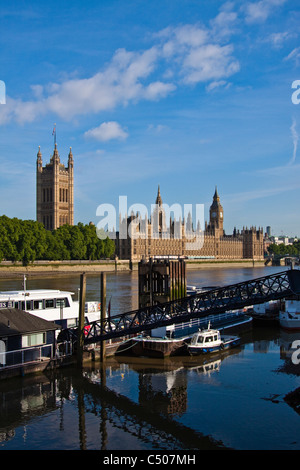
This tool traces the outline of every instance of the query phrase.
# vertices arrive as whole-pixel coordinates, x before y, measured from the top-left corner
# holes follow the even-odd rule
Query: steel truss
[[[108,317],[103,321],[90,322],[88,333],[85,329],[85,344],[95,343],[101,341],[134,334],[159,327],[188,321],[192,319],[225,312],[231,310],[237,310],[249,306],[283,298],[293,294],[300,294],[300,270],[290,270],[223,287],[217,288],[169,302]],[[76,328],[68,331],[76,337],[78,332]]]

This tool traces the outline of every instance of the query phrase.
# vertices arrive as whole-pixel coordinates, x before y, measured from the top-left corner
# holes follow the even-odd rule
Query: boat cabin
[[[220,332],[217,330],[212,329],[208,328],[207,330],[200,330],[192,336],[191,343],[189,344],[193,345],[214,346],[212,345],[220,344],[222,340],[221,339]]]

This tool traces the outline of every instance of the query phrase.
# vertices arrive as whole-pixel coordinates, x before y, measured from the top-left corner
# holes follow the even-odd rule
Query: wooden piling
[[[84,324],[85,308],[86,286],[86,275],[84,272],[80,277],[80,288],[79,311],[79,316],[77,340],[77,364],[80,368],[81,367],[83,362],[83,358],[84,336]]]
[[[106,317],[106,273],[102,271],[101,276],[101,331],[103,331],[104,324]],[[100,342],[100,360],[104,362],[106,355],[106,347],[105,340],[104,340]]]

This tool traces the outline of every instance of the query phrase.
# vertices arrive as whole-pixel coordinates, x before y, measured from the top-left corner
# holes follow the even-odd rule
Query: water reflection
[[[231,367],[245,364],[250,359],[259,358],[272,350],[271,358],[276,357],[282,366],[281,372],[286,374],[285,365],[289,363],[284,347],[291,344],[293,336],[282,334],[280,329],[266,332],[267,340],[260,329],[246,334],[242,348],[204,357],[175,357],[164,360],[129,357],[125,358],[117,357],[108,359],[105,364],[84,365],[83,370],[70,368],[56,371],[52,374],[0,382],[0,447],[11,448],[55,449],[66,448],[93,449],[158,449],[165,450],[227,448],[231,446],[220,438],[222,428],[226,434],[243,432],[221,424],[211,410],[210,416],[219,423],[218,438],[204,429],[206,417],[203,413],[206,400],[205,390],[212,390],[210,409],[214,403],[219,406],[216,391],[231,388],[235,391],[237,376],[229,382]],[[285,401],[291,409],[299,410],[299,393]],[[40,434],[39,440],[32,442],[32,427]],[[236,406],[242,397],[235,396]],[[274,392],[271,403],[277,403]],[[249,402],[249,412],[253,417],[253,412]],[[261,397],[267,402],[263,395],[264,391],[260,390]],[[230,414],[230,401],[226,405]],[[221,383],[228,384],[220,390]],[[275,437],[275,447],[280,448]],[[193,413],[200,405],[199,412]]]
[[[89,399],[90,407],[85,409],[96,410],[98,405],[102,410],[105,401],[105,418],[116,427],[138,438],[148,447],[160,449],[215,449],[224,447],[223,443],[183,425],[172,419],[170,414],[186,411],[186,381],[184,377],[176,377],[171,373],[164,374],[146,371],[139,371],[139,395],[138,404],[129,398],[106,387],[102,380],[97,380],[98,371],[85,372],[84,376],[86,380],[83,384],[86,395]],[[150,402],[152,406],[148,407]]]
[[[242,347],[218,355],[203,357],[176,357],[164,360],[128,357],[108,358],[104,366],[97,362],[80,370],[68,368],[55,371],[52,375],[18,378],[0,382],[0,449],[159,449],[164,450],[237,448],[242,449],[258,448],[263,449],[300,449],[299,392],[299,365],[293,365],[291,344],[299,339],[299,334],[285,332],[279,328],[255,328],[242,335]],[[112,312],[118,313],[137,308],[137,273],[107,274],[107,295],[112,297]],[[190,284],[201,285],[227,284],[271,273],[260,269],[256,272],[251,269],[229,269],[227,277],[222,270],[215,269],[188,273]],[[28,288],[56,288],[70,290],[77,294],[79,276],[51,279],[33,279],[28,282]],[[90,300],[98,300],[100,293],[100,275],[87,278],[87,294]],[[0,290],[19,288],[15,281],[1,281]]]
[[[32,419],[57,409],[56,394],[56,390],[55,382],[50,380],[45,376],[37,378],[31,377],[23,381],[17,380],[2,381],[0,391],[0,401],[1,405],[0,410],[0,442],[6,441],[15,437],[17,428],[25,426]]]
[[[19,380],[14,378],[12,392],[12,380],[0,386],[1,411],[0,418],[0,426],[1,446],[10,439],[16,439],[16,448],[24,447],[26,443],[26,428],[40,418],[54,413],[58,419],[48,425],[50,429],[54,422],[60,434],[69,433],[65,414],[67,403],[76,403],[78,418],[78,435],[79,447],[82,451],[88,448],[88,433],[87,414],[93,414],[98,418],[99,440],[102,450],[112,447],[109,436],[112,427],[123,432],[126,436],[130,435],[147,447],[161,449],[212,449],[224,447],[223,443],[172,420],[172,416],[186,412],[187,396],[187,366],[169,362],[166,366],[167,370],[164,374],[163,368],[153,365],[146,367],[141,364],[126,365],[112,360],[108,366],[95,369],[89,367],[84,369],[83,374],[77,370],[56,371],[52,377],[46,375]],[[138,402],[106,386],[109,375],[128,373],[133,370],[138,376]],[[45,441],[40,443],[41,448],[48,449],[49,443]],[[24,432],[20,435],[17,430],[22,428]],[[59,449],[59,436],[55,444]],[[156,405],[149,408],[149,402]],[[198,373],[202,366],[197,365]],[[32,449],[32,443],[27,445]],[[50,434],[56,431],[52,429]],[[96,435],[92,439],[97,440]]]

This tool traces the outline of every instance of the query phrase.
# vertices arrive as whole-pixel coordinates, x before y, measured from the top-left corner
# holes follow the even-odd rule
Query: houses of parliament
[[[210,258],[229,260],[246,259],[261,260],[264,256],[264,242],[263,229],[254,227],[244,228],[240,231],[234,230],[233,235],[226,235],[223,227],[224,213],[216,187],[209,213],[209,223],[205,222],[205,228],[198,227],[192,231],[192,221],[170,220],[168,226],[159,187],[151,220],[142,219],[138,214],[123,218],[120,222],[123,232],[127,229],[128,236],[124,238],[117,237],[117,252],[120,259],[128,259],[135,262],[145,259],[168,256],[205,259]]]
[[[205,224],[205,228],[200,228],[201,236],[201,243],[192,243],[191,237],[187,237],[187,229],[189,222],[179,220],[167,221],[160,192],[159,186],[155,206],[156,213],[151,215],[150,220],[141,218],[139,214],[127,216],[119,220],[120,227],[125,228],[127,237],[120,237],[118,231],[116,239],[116,254],[119,259],[128,260],[134,262],[155,257],[165,257],[169,256],[193,258],[212,258],[226,260],[249,259],[258,260],[264,258],[264,244],[263,229],[254,227],[244,228],[240,231],[235,229],[231,235],[226,235],[223,227],[224,219],[224,213],[216,187],[209,213],[209,222]],[[56,142],[54,150],[49,162],[44,167],[40,147],[37,154],[36,169],[36,215],[37,221],[42,223],[47,230],[54,230],[65,224],[74,225],[74,162],[71,147],[68,156],[68,166],[61,163]],[[157,226],[153,237],[153,220],[157,220]],[[194,233],[197,239],[198,226]]]

